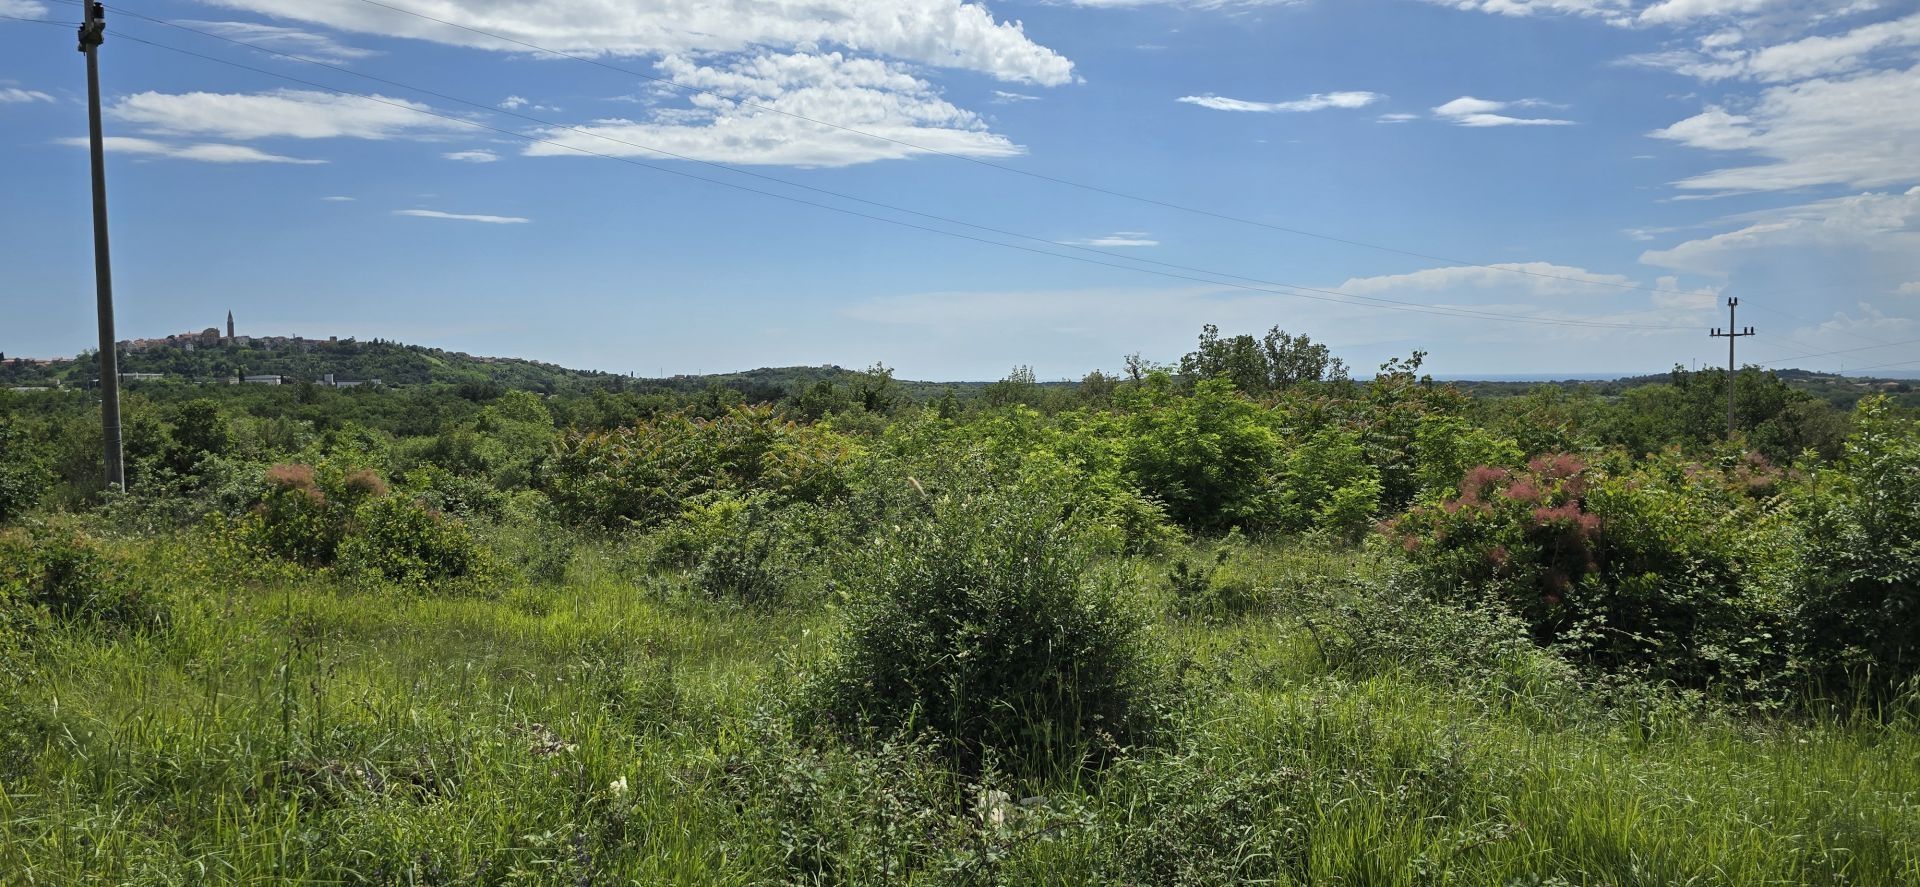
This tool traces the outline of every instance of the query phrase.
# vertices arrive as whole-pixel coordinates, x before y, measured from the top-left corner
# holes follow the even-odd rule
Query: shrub
[[[1358,538],[1371,526],[1383,490],[1379,472],[1370,462],[1357,435],[1329,427],[1314,433],[1298,446],[1286,452],[1281,459],[1278,474],[1280,484],[1273,517],[1275,527],[1296,532],[1314,530],[1345,541]]]
[[[1797,620],[1806,627],[1811,653],[1834,690],[1856,685],[1875,694],[1897,689],[1920,673],[1920,424],[1897,416],[1884,396],[1861,401],[1839,464],[1808,477],[1795,498],[1796,529],[1803,554],[1796,592]]]
[[[1272,522],[1274,475],[1280,442],[1259,407],[1238,394],[1227,380],[1209,379],[1199,383],[1190,397],[1178,397],[1149,388],[1130,389],[1136,410],[1125,442],[1124,469],[1132,484],[1165,506],[1168,513],[1178,523],[1196,530],[1221,531],[1237,526],[1260,528]]]
[[[828,430],[796,426],[777,417],[770,407],[735,407],[710,420],[683,413],[646,420],[630,428],[572,436],[561,443],[548,471],[549,492],[570,521],[609,528],[656,527],[678,516],[689,502],[718,491],[767,492],[792,501],[819,501],[846,494],[846,474],[857,452],[849,440]]]
[[[1031,482],[992,492],[940,494],[927,500],[928,516],[905,522],[876,540],[859,568],[835,662],[820,685],[822,707],[831,714],[883,732],[921,727],[941,736],[962,767],[977,767],[989,748],[1026,763],[1077,758],[1095,744],[1098,733],[1125,744],[1148,736],[1155,680],[1143,618],[1121,595],[1115,574],[1095,567],[1088,543],[1066,518],[1071,509],[1059,491]]]
[[[53,478],[42,463],[41,454],[29,439],[27,433],[6,416],[0,416],[0,526],[5,526],[17,520],[37,504]]]
[[[133,575],[113,561],[100,541],[68,525],[55,523],[0,533],[0,603],[7,608],[0,631],[22,638],[44,620],[116,630],[152,628],[166,624],[166,605]]]
[[[1772,469],[1694,463],[1669,455],[1612,475],[1570,455],[1540,456],[1519,472],[1485,466],[1467,472],[1454,499],[1417,507],[1386,530],[1407,553],[1420,586],[1439,599],[1468,604],[1494,602],[1523,619],[1539,643],[1554,645],[1602,670],[1631,670],[1694,687],[1714,685],[1742,694],[1778,689],[1792,655],[1785,616],[1783,580],[1789,572],[1779,518],[1751,496],[1771,482]]]
[[[764,507],[750,506],[734,517],[729,528],[700,553],[691,577],[694,586],[709,598],[752,604],[767,604],[784,595],[791,569],[779,556],[782,545],[783,530]]]
[[[481,577],[487,565],[479,546],[465,523],[431,510],[416,500],[392,496],[368,499],[355,510],[352,528],[340,544],[339,559],[344,570],[396,583],[420,586]]]

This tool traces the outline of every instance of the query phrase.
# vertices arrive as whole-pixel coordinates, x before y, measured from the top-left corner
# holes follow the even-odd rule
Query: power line
[[[1348,245],[1441,262],[1555,280],[1672,295],[1697,295],[1689,292],[1625,283],[1595,281],[1488,263],[1481,263],[1409,250],[1270,223],[1130,193],[1022,169],[865,130],[750,101],[707,88],[687,84],[613,64],[592,57],[570,53],[375,0],[359,0],[366,4],[525,48],[655,82],[679,90],[707,95],[741,106],[796,119],[928,153],[1078,189],[1183,212]]]
[[[1864,351],[1877,350],[1883,348],[1920,344],[1920,339],[1893,342],[1877,345],[1800,355],[1796,358],[1790,359],[1804,359],[1854,353]],[[1768,366],[1786,362],[1788,358],[1761,362],[1755,365]]]
[[[584,148],[374,96],[343,89],[161,43],[123,34],[123,39],[319,89],[454,122],[458,124],[656,171],[862,218],[989,245],[1134,272],[1206,284],[1333,303],[1461,318],[1536,325],[1674,330],[1688,327],[1613,324],[1608,322],[1520,316],[1432,306],[1367,296],[1281,284],[1270,285],[1327,294],[1321,295],[1249,285],[1133,266],[1023,246],[908,222],[717,179]],[[265,51],[433,95],[441,95],[403,83],[365,75],[226,38],[221,38]],[[888,205],[757,174],[752,174],[769,180],[872,205]],[[898,207],[898,210],[957,225],[1000,231]],[[523,115],[513,115],[566,130],[571,128]],[[1094,250],[1098,254],[1128,261],[1147,261]],[[1197,268],[1195,272],[1230,278],[1236,276]],[[480,103],[444,95],[448,100],[481,107]],[[1006,235],[1052,243],[1054,242],[1006,231]],[[620,142],[647,150],[658,150],[634,143]],[[722,165],[727,171],[742,172]]]
[[[121,9],[124,15],[342,73],[549,127],[568,131],[745,176],[944,223],[1121,260],[1232,279],[1284,289],[1319,293],[1354,300],[1415,307],[1450,313],[1443,315],[1499,320],[1511,319],[1514,315],[1458,307],[1436,308],[1419,303],[1350,293],[1217,271],[1210,269],[1139,257],[1058,241],[917,210],[684,155],[640,143],[423,88],[176,23]],[[1680,330],[1686,327],[1562,318],[1534,318],[1572,326],[1608,329]]]

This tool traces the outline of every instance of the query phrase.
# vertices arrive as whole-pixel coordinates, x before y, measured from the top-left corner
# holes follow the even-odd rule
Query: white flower
[[[626,777],[622,776],[609,783],[608,788],[611,793],[616,796],[622,796],[628,791],[628,781]]]

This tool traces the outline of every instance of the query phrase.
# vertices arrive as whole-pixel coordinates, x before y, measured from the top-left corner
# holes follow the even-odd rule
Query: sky
[[[228,0],[134,0],[109,6],[102,67],[118,338],[149,337],[219,325],[232,309],[241,334],[376,338],[646,376],[792,365],[892,366],[903,379],[995,379],[1024,364],[1045,380],[1119,369],[1126,354],[1176,361],[1207,322],[1230,334],[1279,327],[1325,342],[1358,369],[1419,349],[1438,376],[1637,373],[1726,362],[1727,297],[1738,297],[1741,363],[1896,374],[1920,367],[1920,3],[1906,0]],[[73,0],[0,0],[0,354],[70,356],[96,343],[83,64],[69,27],[81,14]]]

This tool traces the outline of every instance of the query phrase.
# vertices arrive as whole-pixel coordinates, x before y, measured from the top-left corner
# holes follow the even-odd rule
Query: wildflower
[[[615,796],[623,796],[628,790],[628,780],[624,775],[608,783],[608,791]]]

